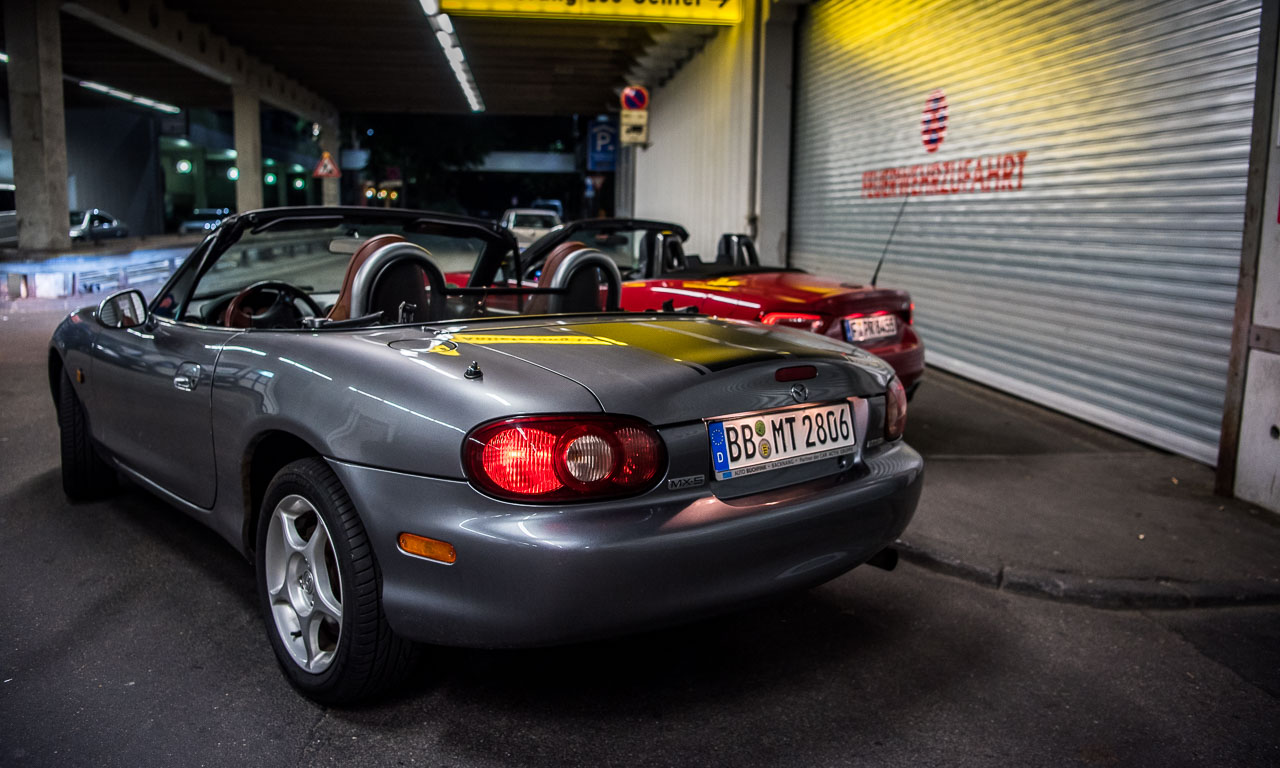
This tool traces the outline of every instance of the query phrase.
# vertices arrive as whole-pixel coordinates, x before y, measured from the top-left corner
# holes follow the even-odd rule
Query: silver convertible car
[[[890,366],[854,347],[817,334],[680,312],[618,313],[619,275],[612,259],[580,243],[566,243],[549,256],[536,286],[520,284],[520,254],[512,234],[491,222],[412,211],[351,208],[291,208],[233,215],[195,250],[149,304],[138,291],[123,291],[65,318],[53,336],[47,373],[58,408],[64,490],[73,500],[102,496],[127,477],[212,528],[253,561],[267,634],[286,677],[307,696],[332,705],[367,699],[397,682],[429,645],[508,647],[565,643],[680,622],[827,581],[864,562],[892,566],[891,543],[912,517],[922,484],[922,458],[902,441],[907,400]]]

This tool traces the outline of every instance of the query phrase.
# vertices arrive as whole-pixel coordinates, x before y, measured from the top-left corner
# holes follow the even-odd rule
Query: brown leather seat
[[[374,253],[383,246],[393,243],[406,241],[405,237],[394,234],[383,234],[372,237],[360,246],[353,254],[348,265],[337,300],[327,315],[330,320],[337,321],[349,319],[353,296],[352,295],[354,279],[361,265]],[[394,316],[385,319],[395,322]]]
[[[591,311],[599,308],[598,283],[594,278],[594,270],[582,270],[582,274],[592,278],[580,280],[575,279],[568,289],[571,295],[566,305],[572,307],[569,311]],[[537,288],[549,288],[556,273],[565,259],[572,254],[589,246],[579,241],[568,241],[553,249],[543,264]],[[548,314],[551,302],[551,294],[535,294],[525,305],[524,314]],[[589,296],[582,287],[590,283],[594,296]]]

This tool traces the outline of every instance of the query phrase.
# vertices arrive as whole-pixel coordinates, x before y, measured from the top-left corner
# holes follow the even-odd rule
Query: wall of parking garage
[[[651,88],[648,146],[633,150],[634,188],[634,216],[683,223],[691,235],[686,252],[713,258],[720,233],[749,231],[751,211],[750,166],[752,109],[752,36],[755,5],[746,1],[742,23],[724,28],[669,81]]]
[[[158,160],[156,120],[149,113],[129,109],[80,107],[66,110],[68,206],[72,209],[100,208],[112,214],[127,225],[131,234],[155,234],[163,231],[163,212],[161,200],[162,180]],[[0,183],[13,183],[12,159],[6,164],[0,156]],[[8,121],[2,120],[0,127],[0,148],[11,150]],[[8,112],[8,104],[0,100],[0,111]]]
[[[792,170],[791,262],[796,266],[867,281],[884,253],[880,285],[911,290],[930,363],[1210,464],[1216,461],[1229,362],[1242,240],[1260,8],[1256,0],[1002,3],[964,2],[905,4],[880,0],[818,0],[799,23]]]
[[[159,164],[157,120],[150,115],[136,111],[117,109],[67,109],[68,194],[70,207],[74,210],[100,208],[110,213],[124,223],[132,235],[156,234],[165,231],[162,201],[162,176]]]

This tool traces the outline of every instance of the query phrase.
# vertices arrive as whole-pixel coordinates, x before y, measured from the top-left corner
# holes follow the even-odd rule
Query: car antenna
[[[870,282],[871,287],[875,288],[877,283],[879,272],[882,267],[894,234],[903,214],[906,205],[910,198],[909,196],[904,198],[902,203],[898,211],[873,275]]]

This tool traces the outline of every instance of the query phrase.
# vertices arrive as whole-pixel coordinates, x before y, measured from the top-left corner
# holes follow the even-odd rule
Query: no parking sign
[[[625,87],[621,94],[621,102],[623,110],[646,110],[649,103],[649,94],[646,88],[636,85]]]
[[[647,108],[649,104],[649,93],[643,86],[633,85],[623,89],[620,96],[622,110],[620,118],[622,144],[647,144],[648,140],[647,114]]]

